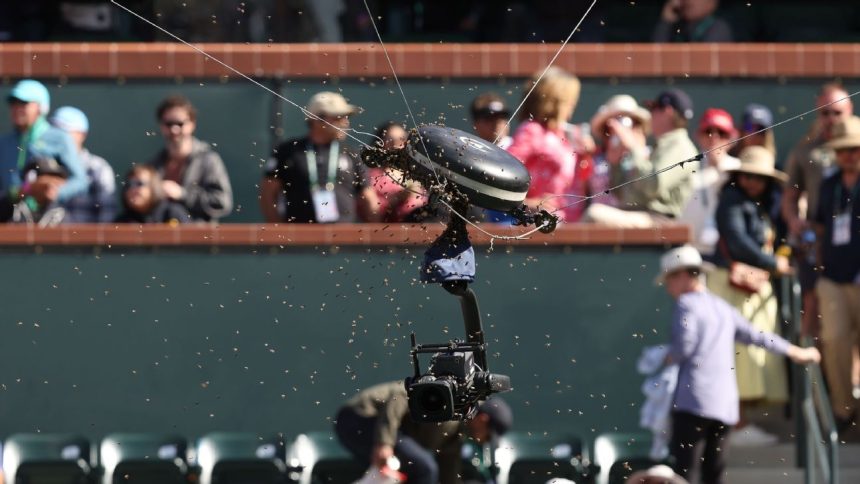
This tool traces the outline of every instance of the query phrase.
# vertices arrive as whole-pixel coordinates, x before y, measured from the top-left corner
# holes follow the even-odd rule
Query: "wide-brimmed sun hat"
[[[606,101],[606,103],[600,106],[590,122],[593,135],[599,138],[603,137],[603,128],[605,123],[611,118],[621,116],[628,116],[639,121],[647,134],[650,130],[651,113],[648,110],[640,106],[632,96],[623,94],[613,96]]]
[[[851,117],[834,125],[832,129],[832,140],[826,146],[835,150],[841,149],[860,147],[860,118],[852,115]]]
[[[781,183],[785,183],[789,177],[785,173],[775,168],[775,158],[772,152],[766,148],[761,146],[748,146],[739,153],[740,165],[729,172],[743,173],[764,176],[772,178]]]
[[[354,105],[348,103],[346,99],[339,93],[325,91],[315,94],[309,101],[306,110],[314,115],[323,116],[347,116],[352,115],[358,112],[360,108]]]

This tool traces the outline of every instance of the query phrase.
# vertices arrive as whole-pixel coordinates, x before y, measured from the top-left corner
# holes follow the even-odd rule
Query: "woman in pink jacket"
[[[584,169],[585,162],[576,154],[567,121],[573,113],[579,97],[580,83],[576,77],[558,68],[551,68],[530,94],[519,113],[522,123],[516,131],[508,151],[524,163],[531,176],[531,184],[525,203],[530,207],[550,210],[569,222],[578,220],[585,204],[575,202],[579,199],[572,197],[559,197],[554,195],[570,194],[584,196],[586,192]],[[525,94],[531,90],[534,80],[525,85]]]

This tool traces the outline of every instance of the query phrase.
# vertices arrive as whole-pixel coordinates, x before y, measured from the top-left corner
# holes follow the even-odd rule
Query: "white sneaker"
[[[777,436],[769,433],[754,424],[750,424],[739,429],[733,430],[729,435],[728,440],[730,445],[735,446],[764,446],[776,444],[779,441]]]
[[[860,385],[854,385],[852,391],[852,395],[855,400],[860,400]]]

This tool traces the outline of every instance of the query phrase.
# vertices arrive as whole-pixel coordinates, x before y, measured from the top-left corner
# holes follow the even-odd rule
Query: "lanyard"
[[[854,203],[860,191],[860,180],[856,181],[849,196],[848,202],[844,210],[840,208],[842,195],[842,184],[841,179],[836,184],[834,191],[834,214],[844,214],[842,213],[852,214]]]
[[[336,180],[336,174],[338,165],[339,151],[339,142],[333,141],[329,146],[328,175],[327,181],[325,185],[325,190],[330,191],[334,190],[334,184]],[[308,144],[306,151],[306,158],[308,173],[311,189],[316,190],[320,189],[316,153],[312,145]]]

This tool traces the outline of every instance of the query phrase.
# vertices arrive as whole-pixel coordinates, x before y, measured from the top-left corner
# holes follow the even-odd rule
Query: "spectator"
[[[16,202],[27,194],[22,192],[22,181],[23,169],[30,163],[38,159],[53,159],[63,165],[68,173],[68,177],[59,189],[56,201],[63,203],[86,191],[87,183],[86,175],[71,139],[65,132],[50,125],[45,118],[50,109],[50,97],[47,89],[38,81],[28,79],[17,82],[7,98],[9,103],[11,120],[13,131],[0,138],[0,195]]]
[[[668,251],[661,259],[661,272],[658,279],[675,302],[671,326],[671,338],[667,361],[679,365],[678,383],[674,398],[670,452],[674,459],[675,471],[686,479],[699,460],[701,481],[708,484],[725,483],[726,439],[731,427],[738,421],[738,388],[733,370],[737,343],[745,346],[754,345],[762,350],[787,356],[796,363],[817,363],[821,359],[817,349],[796,347],[772,332],[763,331],[716,294],[708,291],[700,276],[706,268],[699,253],[690,245]]]
[[[24,198],[12,197],[4,197],[0,202],[0,221],[20,223],[37,224],[42,227],[58,225],[63,222],[66,214],[65,209],[57,203],[60,191],[67,182],[69,175],[67,168],[53,158],[38,158],[32,160],[22,171],[23,182],[21,192]]]
[[[769,108],[760,104],[748,104],[745,109],[742,118],[740,140],[728,152],[733,156],[738,156],[743,149],[748,146],[762,146],[768,149],[775,157],[777,156],[775,139],[773,130],[769,129],[765,130],[773,125],[773,115]]]
[[[512,144],[512,138],[508,135],[509,131],[509,122],[510,112],[504,102],[503,98],[494,93],[485,93],[478,96],[473,100],[470,110],[475,133],[484,140],[495,143],[503,149],[507,149]]]
[[[527,94],[537,82],[533,91],[522,106],[519,116],[523,122],[516,131],[508,151],[524,163],[531,176],[531,185],[525,201],[526,205],[534,209],[545,209],[558,215],[564,220],[571,222],[578,220],[582,211],[582,204],[571,203],[571,198],[557,195],[572,195],[580,197],[585,196],[585,180],[576,179],[578,158],[565,132],[567,121],[573,113],[579,98],[580,82],[576,77],[560,69],[551,68],[541,80],[531,79],[523,90]]]
[[[465,422],[448,421],[427,423],[414,421],[409,414],[406,388],[402,380],[373,386],[362,391],[347,401],[337,414],[335,425],[335,431],[340,443],[365,465],[382,467],[390,457],[395,456],[401,461],[401,470],[407,474],[409,484],[452,484],[460,482],[461,452],[464,437],[468,436],[481,445],[494,437],[503,435],[511,426],[513,419],[511,410],[505,402],[498,398],[491,398],[481,404],[475,417]]]
[[[600,107],[591,120],[591,131],[595,138],[599,140],[600,149],[595,153],[593,171],[589,181],[589,195],[602,194],[594,202],[616,207],[621,203],[613,192],[603,193],[611,187],[610,178],[610,169],[613,164],[622,163],[630,158],[633,150],[642,149],[647,150],[647,136],[650,132],[651,114],[647,109],[640,107],[632,96],[622,94],[611,97],[605,104]],[[608,125],[609,120],[617,120],[623,126],[631,128],[631,132],[634,136],[635,147],[631,149],[622,146],[619,139]]]
[[[227,171],[221,158],[209,144],[194,137],[197,113],[190,101],[182,96],[170,96],[160,103],[156,112],[165,146],[150,163],[158,172],[162,179],[162,191],[168,199],[183,204],[195,221],[217,222],[219,218],[229,215],[233,206],[232,188]]]
[[[690,164],[669,169],[674,164],[691,159],[698,153],[687,133],[687,125],[693,114],[693,105],[687,94],[678,89],[670,89],[659,94],[657,99],[648,103],[651,116],[651,127],[656,140],[656,147],[649,154],[634,131],[612,118],[605,124],[617,138],[622,146],[632,154],[629,158],[611,163],[611,186],[629,184],[615,192],[622,205],[621,209],[598,204],[591,205],[586,212],[585,220],[621,227],[651,227],[677,219],[692,190],[691,175],[695,168]]]
[[[190,222],[191,216],[185,206],[178,202],[169,199],[164,192],[164,184],[158,171],[152,165],[135,165],[126,174],[122,199],[123,211],[116,221],[122,223],[168,223],[172,225]]]
[[[822,272],[816,288],[821,308],[821,336],[825,358],[824,365],[828,379],[828,386],[834,414],[841,432],[856,422],[858,405],[857,401],[852,395],[852,365],[860,339],[860,203],[856,203],[860,195],[860,118],[852,117],[835,125],[831,131],[832,139],[825,147],[835,150],[837,171],[825,179],[820,188],[816,214],[814,219],[819,237]]]
[[[353,155],[347,152],[343,142],[350,124],[349,117],[360,109],[348,103],[342,95],[332,92],[319,92],[311,98],[306,109],[314,118],[307,119],[308,131],[307,136],[289,140],[281,144],[267,162],[260,193],[261,209],[267,222],[271,223],[284,221],[304,223],[355,222],[362,218],[369,221],[376,220],[379,203],[375,191],[366,175],[365,166]],[[283,207],[284,213],[278,207]]]
[[[730,114],[722,109],[712,108],[705,111],[699,125],[697,133],[698,146],[705,154],[700,163],[700,167],[693,176],[693,193],[683,208],[680,219],[691,226],[693,235],[692,244],[702,254],[706,256],[712,255],[719,238],[715,217],[720,189],[728,179],[727,172],[738,168],[741,163],[738,159],[728,154],[729,147],[727,144],[738,135]]]
[[[85,114],[77,108],[66,106],[56,110],[50,119],[51,124],[67,132],[77,148],[78,154],[86,173],[89,182],[87,192],[70,199],[63,204],[66,211],[65,222],[85,223],[111,222],[116,218],[117,206],[115,195],[115,175],[113,169],[105,159],[90,152],[83,146],[89,131],[89,121]]]
[[[772,221],[769,215],[772,201],[772,193],[777,183],[784,182],[786,175],[774,168],[775,161],[771,153],[763,147],[753,146],[745,149],[741,154],[739,167],[729,171],[730,179],[721,192],[716,214],[719,242],[712,258],[719,267],[708,278],[708,288],[735,307],[761,332],[775,332],[777,328],[777,301],[767,273],[782,275],[790,272],[788,258],[773,253],[774,234]],[[760,349],[738,347],[736,361],[737,384],[741,402],[741,419],[737,427],[744,430],[733,435],[732,443],[738,445],[767,445],[776,442],[776,436],[769,434],[757,426],[746,421],[745,416],[749,408],[758,403],[772,404],[785,402],[788,398],[786,376],[782,361],[769,356]],[[740,279],[748,273],[760,274],[756,285],[745,284]]]
[[[816,107],[820,108],[817,117],[806,136],[796,145],[787,158],[786,167],[789,179],[782,198],[782,215],[788,226],[788,239],[794,250],[799,280],[801,284],[804,313],[803,318],[803,333],[814,337],[818,335],[817,301],[814,291],[818,274],[815,268],[815,257],[813,245],[815,241],[815,234],[811,222],[818,210],[819,189],[824,179],[835,171],[834,153],[826,144],[832,137],[833,126],[839,122],[849,119],[853,112],[853,104],[844,88],[837,84],[829,83],[822,87],[816,100]]]
[[[724,21],[714,15],[719,5],[719,0],[666,0],[661,14],[661,18],[655,29],[653,37],[655,42],[733,42],[733,36],[730,26]]]
[[[405,177],[401,171],[393,168],[372,168],[367,171],[379,202],[378,212],[384,222],[403,222],[415,210],[425,205],[427,201],[420,184]],[[390,121],[380,126],[377,130],[376,135],[381,140],[383,149],[398,149],[406,146],[407,132],[401,124]]]

